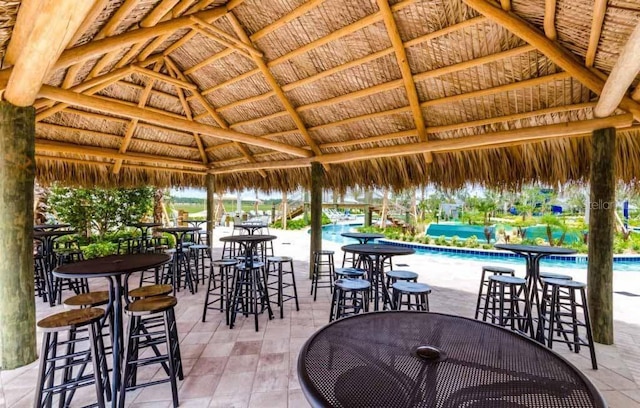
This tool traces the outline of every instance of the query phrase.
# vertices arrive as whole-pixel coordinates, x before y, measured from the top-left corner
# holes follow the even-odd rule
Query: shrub
[[[111,242],[105,241],[102,241],[90,244],[81,248],[86,259],[91,259],[115,254],[117,251],[117,244]]]
[[[470,248],[476,248],[479,246],[479,242],[477,236],[473,235],[469,237],[464,241],[464,246]]]

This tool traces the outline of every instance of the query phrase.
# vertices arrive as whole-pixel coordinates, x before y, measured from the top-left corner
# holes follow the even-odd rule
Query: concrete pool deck
[[[271,233],[279,237],[274,243],[275,254],[293,256],[300,299],[300,311],[295,311],[292,302],[286,303],[284,319],[268,320],[264,315],[260,317],[260,332],[253,331],[253,319],[239,318],[236,328],[231,330],[223,323],[223,315],[209,312],[206,324],[201,322],[204,290],[192,295],[183,290],[178,294],[179,301],[176,311],[186,377],[179,385],[180,407],[288,407],[295,408],[308,406],[298,384],[296,366],[298,352],[308,337],[328,322],[330,298],[328,289],[321,290],[316,303],[309,295],[309,235],[303,231],[285,231],[272,229]],[[615,346],[596,345],[600,370],[592,370],[586,349],[576,355],[561,345],[556,349],[588,376],[600,390],[611,407],[640,407],[640,298],[614,294]],[[500,261],[456,259],[427,255],[410,255],[394,258],[394,267],[413,270],[420,274],[419,280],[434,287],[429,302],[433,311],[472,317],[474,312],[481,265],[500,264]],[[0,407],[32,407],[37,371],[37,362],[19,369],[0,371]],[[165,384],[127,393],[127,407],[170,407],[170,387]],[[614,273],[614,291],[640,293],[640,270]],[[221,227],[214,231],[214,256],[219,256],[222,248],[219,237],[231,234],[231,228]],[[571,274],[576,280],[586,280],[586,269],[545,268],[543,269]],[[59,306],[50,308],[37,299],[37,319],[63,309]],[[335,261],[338,266],[342,260],[341,244],[324,240],[322,248],[336,250]],[[90,402],[92,387],[77,394],[74,407]],[[158,369],[146,368],[140,371],[140,378],[151,378],[157,375]],[[105,284],[99,279],[91,282],[93,290],[99,290]],[[517,275],[524,275],[524,263],[515,266]]]

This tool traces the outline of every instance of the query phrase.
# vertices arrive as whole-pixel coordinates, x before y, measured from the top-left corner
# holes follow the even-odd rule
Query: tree
[[[542,223],[546,224],[546,229],[547,239],[550,246],[562,246],[567,233],[568,229],[567,225],[556,216],[552,214],[545,214],[541,219]],[[562,234],[556,243],[553,237],[553,227],[561,228]]]
[[[89,236],[95,231],[102,238],[106,233],[115,231],[125,225],[138,221],[144,216],[150,214],[153,207],[153,198],[154,190],[150,188],[126,189],[91,189],[59,187],[54,187],[49,198],[52,209],[61,221],[67,222],[80,231],[84,236]]]
[[[484,225],[489,225],[490,220],[489,213],[495,209],[496,205],[495,201],[491,198],[486,197],[479,200],[476,205],[477,210],[484,214]]]

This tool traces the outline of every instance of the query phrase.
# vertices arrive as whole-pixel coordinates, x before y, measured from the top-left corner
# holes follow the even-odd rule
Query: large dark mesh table
[[[561,357],[538,343],[516,333],[483,322],[455,316],[425,312],[390,311],[363,314],[339,320],[320,329],[304,345],[298,358],[298,372],[300,384],[307,399],[313,407],[427,407],[432,408],[479,407],[532,407],[547,408],[606,407],[605,403],[598,391],[577,369]],[[417,357],[418,346],[431,346],[441,351],[439,356],[432,359]]]

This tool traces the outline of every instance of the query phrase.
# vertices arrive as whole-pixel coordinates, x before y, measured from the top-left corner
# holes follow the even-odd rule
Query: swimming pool
[[[414,246],[413,243],[403,242],[397,245],[406,245],[411,246],[415,249],[417,254],[442,258],[457,259],[472,259],[477,260],[490,259],[499,260],[502,262],[515,264],[522,264],[523,260],[521,257],[503,253],[498,251],[492,252],[485,252],[469,253],[472,252],[461,248],[448,248],[432,246],[426,247]],[[332,224],[323,226],[322,237],[323,239],[345,245],[358,242],[353,239],[342,237],[340,233],[354,231],[356,227],[363,225],[361,224]],[[587,263],[585,257],[580,257],[572,261],[549,259],[543,259],[540,265],[550,267],[560,267],[578,269],[587,269]],[[614,266],[614,271],[640,271],[640,260],[633,261],[616,259]]]

